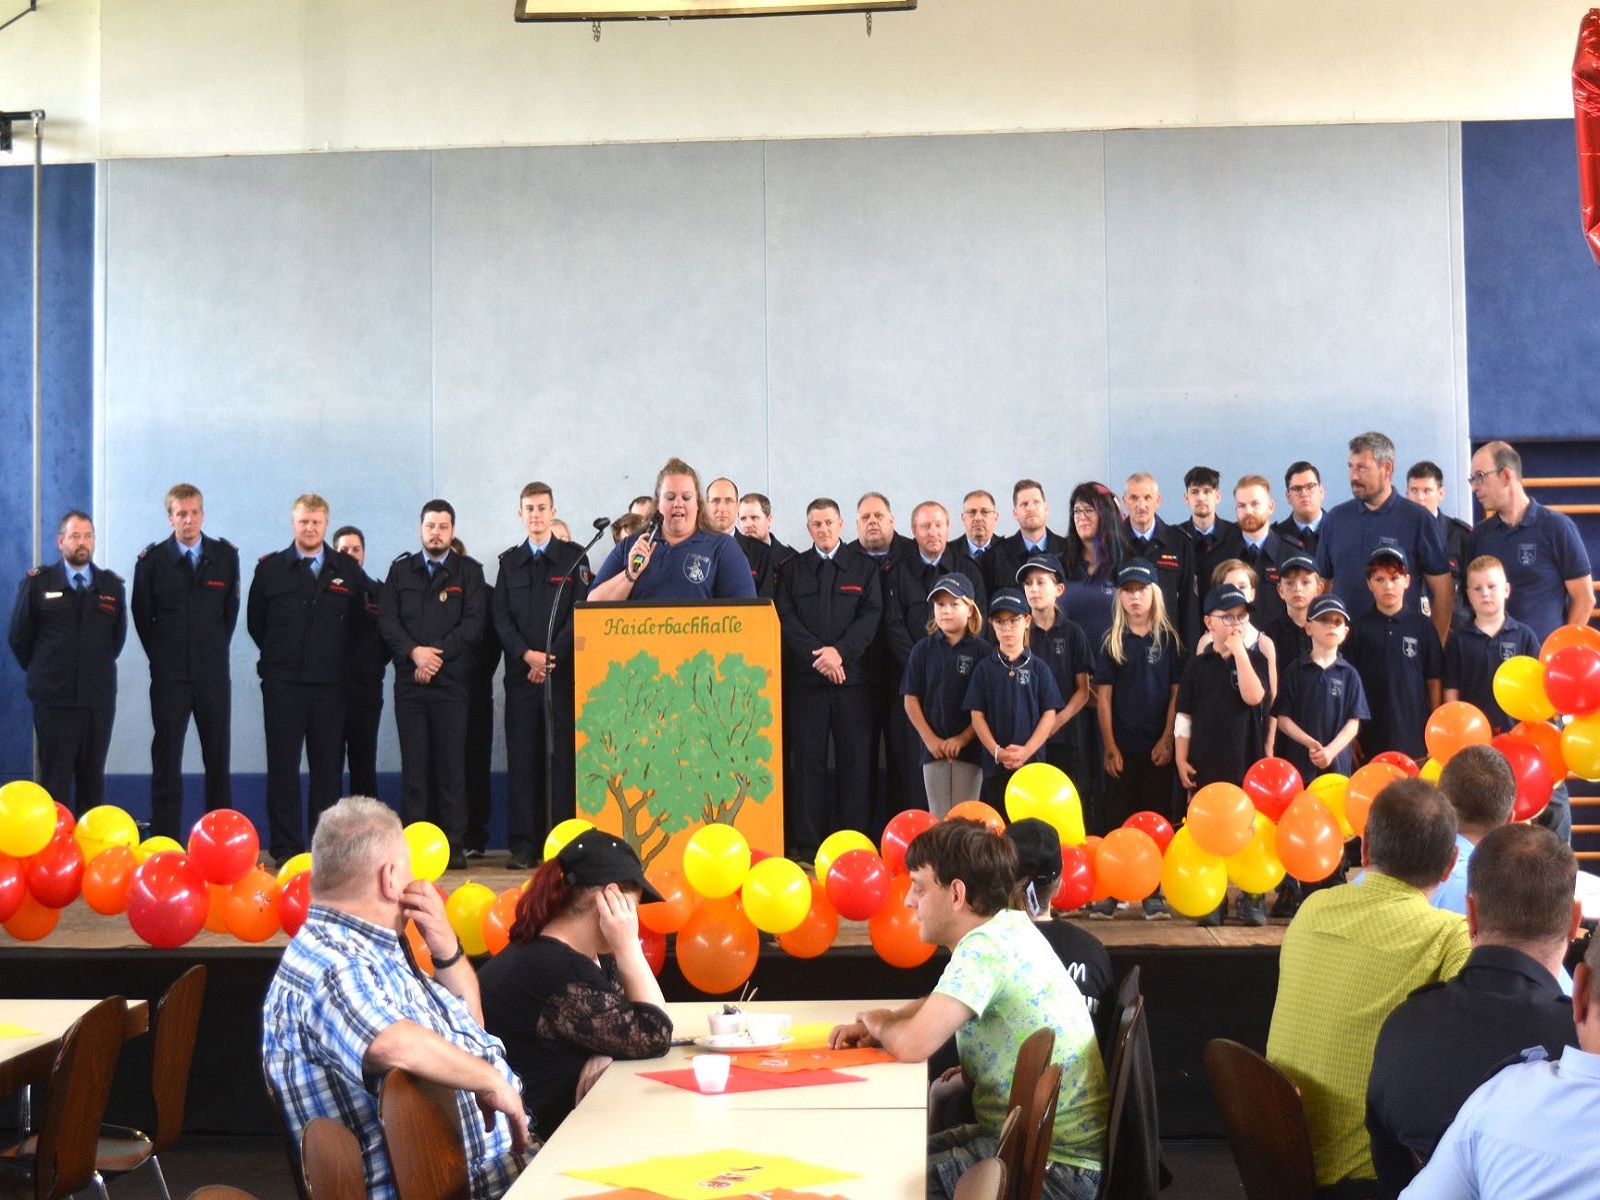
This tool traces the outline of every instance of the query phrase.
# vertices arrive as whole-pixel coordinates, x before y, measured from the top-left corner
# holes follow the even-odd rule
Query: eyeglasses
[[[1471,474],[1466,478],[1469,485],[1475,487],[1480,485],[1489,479],[1499,474],[1499,469],[1490,471],[1479,471]]]
[[[1225,613],[1212,614],[1212,619],[1216,620],[1228,626],[1232,627],[1242,625],[1248,621],[1248,615]]]
[[[1086,516],[1097,515],[1098,510],[1092,507],[1078,506],[1074,506],[1071,510],[1071,514],[1074,518]]]
[[[992,517],[997,515],[997,510],[990,508],[968,508],[964,510],[962,515],[966,517],[975,517],[979,516]]]
[[[1301,485],[1289,486],[1286,492],[1291,495],[1309,495],[1322,485],[1318,483],[1310,483]]]

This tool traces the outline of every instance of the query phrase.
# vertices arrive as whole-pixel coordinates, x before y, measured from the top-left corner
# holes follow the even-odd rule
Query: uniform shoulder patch
[[[268,552],[270,553],[263,554],[258,557],[258,563],[263,562],[274,556],[276,552]]]
[[[399,553],[392,561],[394,563],[399,563],[411,557],[411,552],[408,551]]]
[[[520,550],[525,543],[518,543],[501,552],[498,556],[499,560],[503,560]]]
[[[155,550],[160,543],[150,543],[137,554],[138,559],[143,560],[151,551]]]

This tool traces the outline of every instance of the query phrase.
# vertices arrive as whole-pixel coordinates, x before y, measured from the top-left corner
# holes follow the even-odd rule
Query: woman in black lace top
[[[613,1059],[641,1059],[664,1055],[673,1036],[663,994],[645,958],[638,936],[637,905],[661,899],[645,880],[638,858],[626,842],[592,829],[578,836],[555,858],[540,866],[519,902],[509,947],[481,968],[480,983],[486,1028],[504,1041],[510,1063],[522,1079],[524,1103],[540,1135],[547,1138]]]

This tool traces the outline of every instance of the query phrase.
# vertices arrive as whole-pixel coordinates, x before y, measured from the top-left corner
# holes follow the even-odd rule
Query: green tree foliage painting
[[[587,739],[578,756],[578,806],[582,813],[595,815],[614,803],[620,813],[623,836],[647,866],[676,833],[696,823],[734,823],[747,800],[760,804],[771,794],[773,779],[768,764],[774,747],[764,731],[774,722],[771,701],[762,693],[767,672],[735,653],[718,660],[704,649],[681,664],[673,675],[662,674],[658,658],[646,652],[610,665],[605,676],[585,697],[577,726]]]

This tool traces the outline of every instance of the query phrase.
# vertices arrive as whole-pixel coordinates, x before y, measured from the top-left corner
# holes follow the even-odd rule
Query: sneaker
[[[1215,910],[1196,920],[1196,926],[1201,927],[1217,927],[1222,925],[1226,916],[1227,903],[1225,899]]]
[[[463,850],[464,857],[469,860],[483,859],[486,855],[485,849],[475,847],[469,847]]]
[[[1107,899],[1085,905],[1083,911],[1092,919],[1110,920],[1114,918],[1118,905],[1117,901],[1113,898],[1108,897]]]
[[[506,864],[506,870],[519,871],[531,870],[536,865],[533,855],[529,852],[519,852],[511,855]]]
[[[1169,905],[1158,892],[1143,900],[1143,911],[1145,920],[1170,920],[1172,915]]]
[[[1266,925],[1267,915],[1266,898],[1264,894],[1255,894],[1241,893],[1236,904],[1236,915],[1242,925],[1253,927],[1260,927]]]

